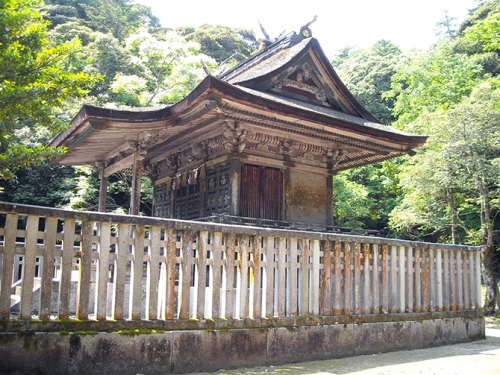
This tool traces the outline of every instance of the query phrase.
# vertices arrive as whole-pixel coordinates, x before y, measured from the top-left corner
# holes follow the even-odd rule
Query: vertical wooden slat
[[[20,308],[20,319],[31,319],[33,291],[35,272],[36,257],[37,241],[37,237],[39,218],[31,215],[27,217],[26,230],[25,249],[22,286]],[[8,284],[10,286],[12,282],[12,278]],[[11,265],[8,267],[12,267],[12,263]]]
[[[165,319],[173,319],[175,315],[175,300],[176,264],[176,251],[177,247],[176,242],[176,230],[172,228],[168,228],[166,231],[166,281],[165,294],[166,292],[165,301],[165,310],[163,315]]]
[[[124,308],[125,290],[126,268],[129,243],[129,225],[121,223],[118,226],[118,234],[116,250],[116,262],[114,283],[113,290],[114,288],[113,294],[114,296],[112,306],[112,313],[113,319],[118,320],[124,319]]]
[[[415,264],[414,268],[415,272],[414,296],[415,300],[415,311],[418,313],[422,311],[422,299],[421,282],[422,284],[421,277],[421,249],[416,247],[415,252],[415,260],[414,264]]]
[[[6,217],[4,244],[4,249],[2,258],[1,277],[1,281],[0,285],[1,289],[0,294],[0,319],[10,319],[10,298],[12,291],[13,271],[13,267],[15,259],[16,238],[17,228],[18,216],[13,214],[7,214]]]
[[[184,230],[182,234],[181,259],[179,283],[178,312],[178,319],[188,319],[190,316],[190,295],[192,255],[193,247],[192,231],[188,230]]]
[[[389,273],[388,254],[389,250],[387,245],[383,245],[382,248],[381,264],[382,268],[382,304],[381,313],[389,313]]]
[[[240,274],[240,308],[239,319],[245,319],[249,317],[249,288],[248,290],[249,282],[249,266],[248,262],[249,258],[249,235],[243,235],[240,240],[239,262]]]
[[[456,253],[457,275],[457,306],[458,310],[463,310],[464,303],[463,302],[463,280],[462,259],[462,251],[458,250]]]
[[[321,282],[321,304],[321,314],[327,316],[332,314],[331,296],[332,278],[332,247],[330,241],[324,241],[324,247],[323,251],[324,267]]]
[[[160,256],[160,246],[161,228],[157,226],[151,226],[149,234],[150,245],[149,250],[149,260],[147,270],[146,300],[146,319],[151,320],[156,320],[158,317],[158,304],[159,286]]]
[[[399,278],[398,283],[399,289],[398,293],[399,301],[398,312],[404,313],[406,310],[406,292],[405,294],[406,288],[405,281],[406,277],[405,266],[405,246],[398,246],[398,274]]]
[[[274,269],[275,265],[274,258],[275,253],[274,246],[274,237],[266,237],[266,299],[266,303],[265,316],[269,317],[273,316],[274,296],[274,291],[273,293],[274,285]]]
[[[298,275],[299,265],[297,262],[297,258],[298,254],[297,249],[297,238],[291,238],[290,241],[290,302],[289,304],[290,308],[289,316],[290,315],[294,316],[297,315],[298,309]]]
[[[133,258],[131,266],[130,284],[129,315],[129,319],[137,320],[141,319],[142,289],[143,260],[144,258],[144,241],[145,229],[143,225],[136,225],[134,227],[134,235]]]
[[[212,248],[213,264],[213,277],[212,300],[212,319],[221,318],[221,308],[220,304],[221,296],[221,266],[222,237],[222,233],[216,231],[213,235],[213,244]]]
[[[107,297],[108,278],[109,266],[109,255],[111,231],[111,222],[99,222],[99,245],[98,252],[99,250],[98,266],[96,271],[95,310],[95,314],[96,320],[102,320],[106,319]]]
[[[91,276],[92,254],[92,246],[93,228],[94,222],[86,220],[82,224],[82,243],[81,247],[82,251],[79,267],[79,277],[77,290],[76,317],[79,319],[88,319],[89,301],[89,296]]]
[[[201,319],[205,318],[206,290],[206,282],[207,258],[208,236],[208,231],[200,231],[198,238],[198,268],[197,266],[198,274],[198,284],[194,286],[197,287],[197,299],[196,318]]]
[[[301,268],[300,275],[300,315],[306,315],[310,313],[309,302],[309,290],[310,280],[309,282],[310,274],[310,254],[309,241],[304,239],[305,240],[301,240],[302,246]]]
[[[457,307],[457,275],[456,256],[456,252],[454,251],[450,251],[450,262],[451,268],[450,272],[451,286],[450,284],[451,291],[450,289],[451,297],[451,309],[452,311],[456,311]]]
[[[407,312],[414,312],[414,268],[413,247],[406,247],[406,282],[407,298],[406,302],[407,306]]]
[[[438,311],[443,311],[443,281],[442,258],[442,250],[437,248],[436,253],[436,292],[437,290],[436,299],[436,307]]]
[[[398,310],[398,276],[397,269],[398,265],[397,258],[397,246],[391,246],[390,251],[390,273],[391,277],[390,288],[390,312],[395,314]]]
[[[320,283],[320,244],[318,240],[312,240],[312,277],[313,279],[311,284],[312,288],[312,311],[314,315],[319,315],[320,311],[319,305]]]
[[[370,296],[372,292],[371,287],[370,278],[371,280],[370,263],[370,244],[366,242],[363,246],[363,273],[364,277],[363,288],[363,314],[370,314],[372,305],[370,301]]]
[[[343,313],[347,315],[351,313],[352,306],[351,295],[352,282],[351,281],[352,276],[351,265],[352,252],[350,243],[345,242],[344,245],[344,267],[343,271],[344,275],[344,285],[343,289],[344,297],[344,306]]]
[[[74,254],[75,230],[75,219],[65,219],[63,225],[63,251],[61,265],[61,272],[60,287],[59,291],[60,295],[59,316],[60,319],[64,319],[69,317],[70,313],[71,285],[71,280],[72,266]]]
[[[463,268],[464,291],[464,307],[466,310],[470,309],[470,273],[468,261],[468,257],[469,253],[465,251],[461,253],[463,258],[462,260]]]
[[[334,290],[333,313],[335,315],[340,315],[342,312],[341,300],[343,287],[342,278],[342,266],[341,262],[342,250],[342,246],[340,241],[336,241],[334,249]]]
[[[354,290],[354,314],[361,314],[361,264],[360,243],[354,243],[354,273],[354,286],[353,284]]]
[[[444,250],[443,253],[443,310],[445,311],[449,311],[451,306],[450,305],[450,273],[449,250]]]
[[[253,264],[253,287],[253,318],[257,318],[262,317],[262,291],[261,287],[262,281],[261,254],[261,247],[262,237],[258,236],[254,236],[252,242]]]
[[[51,309],[52,295],[54,271],[54,254],[56,243],[57,222],[57,218],[49,217],[45,219],[45,233],[43,257],[43,266],[40,296],[40,308],[39,319],[47,319],[50,317]]]
[[[286,251],[287,253],[286,244],[286,237],[280,237],[278,241],[278,281],[276,293],[277,293],[277,316],[285,316],[286,287],[286,278],[285,280],[286,272]]]
[[[429,311],[435,311],[436,295],[436,287],[435,266],[434,249],[428,249],[427,252],[428,252],[429,264],[429,288],[428,286],[429,294]]]
[[[373,302],[373,313],[377,315],[380,311],[380,291],[379,287],[380,283],[379,260],[379,248],[378,244],[372,244],[372,268]]]
[[[422,286],[423,298],[423,311],[425,312],[429,311],[429,254],[428,249],[423,250],[422,274],[423,288]]]
[[[234,304],[235,300],[234,295],[234,283],[235,277],[234,273],[235,265],[235,249],[236,245],[235,243],[236,239],[234,234],[229,234],[226,239],[226,280],[225,287],[226,285],[225,313],[225,318],[228,319],[233,318],[234,314]]]
[[[481,255],[479,251],[475,252],[475,262],[474,260],[475,268],[475,273],[474,271],[475,277],[475,303],[476,309],[480,309],[481,307]]]

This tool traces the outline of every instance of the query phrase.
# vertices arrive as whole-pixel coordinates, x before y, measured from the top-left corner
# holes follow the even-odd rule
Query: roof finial
[[[311,21],[306,24],[306,25],[301,27],[300,31],[300,35],[304,38],[308,38],[312,37],[312,33],[309,27],[309,26],[317,20],[317,16],[315,15]]]

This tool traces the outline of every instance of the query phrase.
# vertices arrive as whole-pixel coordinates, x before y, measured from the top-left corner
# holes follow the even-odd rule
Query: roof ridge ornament
[[[316,22],[317,18],[317,15],[315,15],[312,20],[305,25],[300,28],[300,36],[305,39],[306,38],[311,38],[312,36],[312,32],[309,27],[312,23]]]

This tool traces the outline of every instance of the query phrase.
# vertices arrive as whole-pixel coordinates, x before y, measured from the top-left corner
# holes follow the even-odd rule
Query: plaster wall
[[[285,212],[287,221],[331,225],[332,220],[331,215],[332,196],[331,185],[327,182],[332,177],[321,174],[307,173],[293,170],[289,170],[285,179]]]
[[[144,334],[84,331],[67,333],[57,332],[38,332],[32,333],[0,332],[0,374],[81,374],[98,373],[104,375],[155,374],[183,373],[257,366],[266,366],[305,361],[337,358],[402,350],[409,350],[448,344],[484,339],[484,318],[478,315],[471,317],[446,318],[418,321],[410,321],[284,326],[246,328],[242,329],[180,330]]]

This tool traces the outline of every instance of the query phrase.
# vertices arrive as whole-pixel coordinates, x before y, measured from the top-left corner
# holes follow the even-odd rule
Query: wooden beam
[[[104,171],[104,176],[107,177],[114,173],[122,170],[129,167],[132,167],[134,162],[134,154],[132,154],[128,156],[105,168]]]

